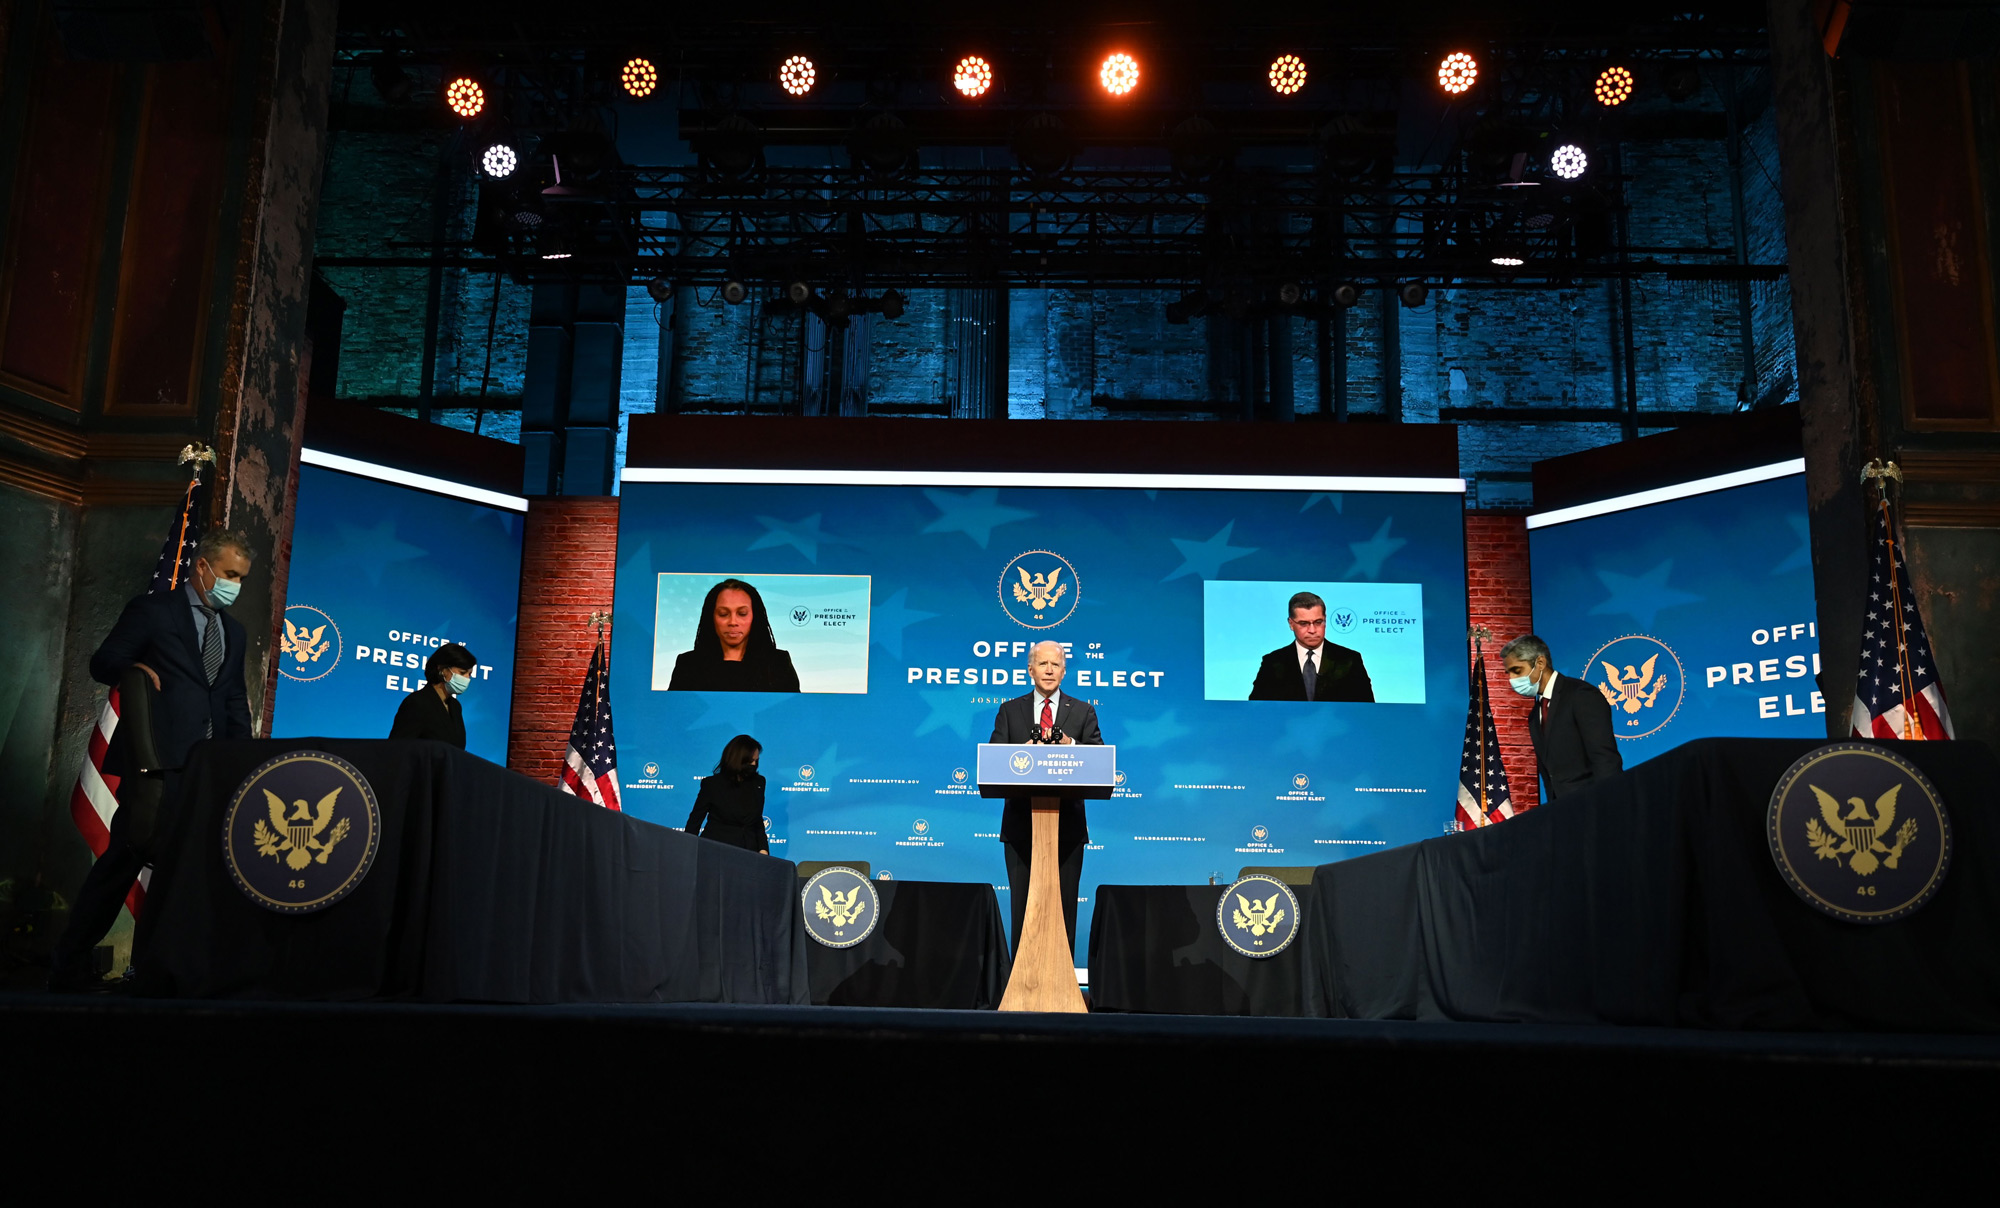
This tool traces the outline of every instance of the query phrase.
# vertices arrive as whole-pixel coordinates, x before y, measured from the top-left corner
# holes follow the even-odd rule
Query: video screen
[[[781,691],[819,693],[866,693],[868,684],[869,577],[850,575],[761,574],[743,573],[660,573],[657,580],[651,684],[658,691]]]
[[[998,801],[978,796],[975,746],[990,739],[999,705],[1030,691],[1029,653],[1038,642],[1057,641],[1066,655],[1061,691],[1094,704],[1105,741],[1118,746],[1115,796],[1089,805],[1082,928],[1096,884],[1226,884],[1243,866],[1315,865],[1439,834],[1452,816],[1465,706],[1462,486],[1452,478],[1407,491],[1354,491],[1222,487],[1077,485],[1080,475],[1047,474],[1026,485],[968,474],[898,474],[899,485],[824,472],[804,483],[767,471],[712,471],[717,481],[651,481],[628,469],[621,494],[612,687],[627,811],[678,827],[729,738],[743,732],[760,741],[772,853],[790,859],[863,859],[892,879],[1005,882]],[[1251,699],[1265,661],[1277,653],[1268,689]],[[1323,608],[1291,609],[1301,591],[1318,596]],[[1315,678],[1310,700],[1303,682],[1308,641]]]
[[[1204,583],[1204,695],[1207,700],[1234,700],[1396,703],[1424,703],[1422,585],[1415,583],[1316,583],[1217,580]],[[1310,659],[1315,681],[1308,692],[1303,673]],[[1275,640],[1283,643],[1277,650],[1264,649]]]
[[[507,758],[524,517],[518,512],[309,464],[301,466],[271,736],[386,738],[404,697],[425,685],[424,662],[446,643],[464,644],[479,661],[470,686],[459,698],[470,752],[502,765]]]
[[[1549,643],[1557,671],[1589,681],[1612,703],[1615,733],[1627,768],[1692,739],[1706,737],[1820,737],[1826,733],[1825,705],[1817,679],[1821,669],[1803,472],[1557,523],[1531,516],[1529,537],[1535,631]]]

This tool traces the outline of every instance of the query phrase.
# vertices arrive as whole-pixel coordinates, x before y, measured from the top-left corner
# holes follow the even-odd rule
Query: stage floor
[[[165,1168],[256,1136],[333,1135],[361,1128],[374,1140],[371,1160],[430,1163],[442,1152],[506,1152],[531,1167],[577,1148],[727,1145],[762,1178],[827,1179],[866,1195],[883,1165],[964,1180],[989,1156],[1058,1136],[1096,1138],[1053,1153],[1068,1187],[1181,1190],[1238,1175],[1322,1172],[1346,1186],[1387,1186],[1377,1176],[1441,1188],[1465,1180],[1630,1175],[1672,1156],[1646,1183],[1764,1167],[1783,1187],[1825,1176],[1813,1154],[1838,1148],[1862,1119],[1929,1153],[1982,1153],[2000,1117],[2000,1036],[1730,1033],[1646,1028],[1123,1015],[1036,1016],[975,1012],[780,1006],[518,1006],[190,1002],[0,994],[7,1086],[6,1134],[18,1139],[106,1113],[106,1087],[143,1088],[138,1098],[165,1106],[132,1141]],[[1906,1190],[1941,1173],[1928,1160],[1895,1176],[1888,1165],[1842,1176]]]

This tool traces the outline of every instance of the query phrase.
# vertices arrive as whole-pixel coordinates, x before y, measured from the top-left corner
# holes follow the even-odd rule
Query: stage
[[[151,1175],[212,1174],[218,1163],[311,1163],[307,1189],[515,1186],[707,1185],[720,1176],[761,1198],[896,1198],[954,1187],[969,1198],[999,1163],[1024,1177],[1060,1179],[1059,1195],[1295,1187],[1420,1191],[1462,1185],[1540,1195],[1626,1187],[1838,1187],[1910,1192],[1985,1149],[2000,1093],[2000,1037],[1715,1032],[1679,1029],[1203,1017],[1003,1015],[991,1012],[723,1005],[519,1006],[171,1002],[0,995],[7,1085],[37,1092],[7,1096],[3,1128],[19,1154],[49,1139],[74,1142],[78,1121],[110,1121],[105,1092],[125,1087],[118,1114],[130,1122],[112,1158]],[[405,1162],[422,1159],[433,1172],[422,1186],[407,1182]],[[1867,1160],[1841,1150],[1865,1121]]]

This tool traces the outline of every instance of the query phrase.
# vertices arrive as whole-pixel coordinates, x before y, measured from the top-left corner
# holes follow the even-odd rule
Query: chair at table
[[[1288,885],[1305,886],[1312,884],[1315,866],[1247,866],[1240,869],[1238,878],[1259,874],[1272,877]]]
[[[826,861],[802,861],[796,865],[799,878],[809,879],[824,869],[831,867],[842,867],[854,870],[865,880],[871,877],[871,864],[864,860],[828,860]]]

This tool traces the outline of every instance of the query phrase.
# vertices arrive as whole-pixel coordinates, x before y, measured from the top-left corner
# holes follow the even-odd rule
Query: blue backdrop
[[[679,826],[727,739],[743,731],[761,740],[774,854],[793,859],[861,858],[898,879],[983,880],[1004,888],[998,802],[979,799],[970,769],[1000,702],[1027,692],[1026,648],[1044,637],[1072,644],[1065,690],[1097,704],[1106,740],[1119,746],[1120,796],[1089,806],[1092,841],[1084,866],[1081,938],[1097,884],[1228,882],[1243,865],[1313,865],[1438,834],[1451,815],[1465,704],[1462,497],[1456,494],[1353,494],[1212,490],[662,484],[626,481],[621,499],[612,692],[628,811]],[[1420,704],[1316,704],[1204,699],[1204,593],[1215,582],[1405,584],[1397,600],[1422,604]],[[757,574],[870,575],[866,695],[675,693],[652,690],[660,575],[723,570],[754,581]],[[1231,650],[1268,651],[1289,643],[1282,593],[1268,615],[1242,616]],[[686,649],[686,636],[673,632],[656,643],[661,652]],[[791,626],[773,618],[781,648]]]
[[[499,764],[506,762],[522,550],[521,513],[309,465],[301,466],[272,736],[386,737],[401,700],[424,682],[423,662],[436,647],[450,641],[466,645],[481,663],[462,701],[469,751]]]
[[[1550,644],[1558,670],[1610,689],[1621,753],[1628,768],[1691,739],[1710,736],[1811,737],[1825,734],[1824,706],[1815,679],[1819,649],[1803,474],[1530,530],[1534,628]]]

